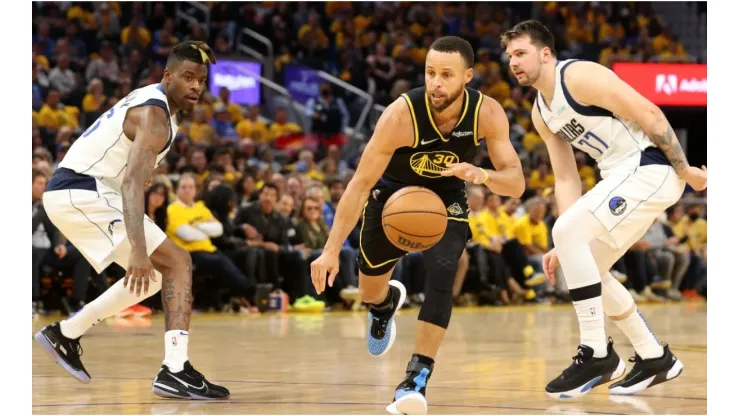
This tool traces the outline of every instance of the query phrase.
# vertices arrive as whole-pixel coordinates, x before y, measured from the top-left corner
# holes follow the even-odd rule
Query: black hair
[[[155,183],[145,192],[145,212],[148,213],[149,205],[149,201],[150,195],[156,192],[160,189],[164,190],[164,201],[163,205],[155,210],[153,219],[156,225],[163,231],[165,231],[167,227],[167,209],[169,205],[169,192],[166,186],[162,183]]]
[[[334,185],[339,184],[344,184],[344,183],[341,179],[335,178],[334,178],[327,181],[326,180],[326,184],[327,188],[331,189]]]
[[[459,53],[465,61],[466,68],[472,68],[474,64],[474,54],[473,49],[470,43],[464,39],[454,36],[445,36],[436,40],[431,44],[430,49],[431,50],[447,53]]]
[[[280,192],[279,189],[276,184],[272,183],[273,182],[268,182],[263,185],[262,190],[263,191],[266,189],[273,189],[278,194],[278,198],[280,196]]]
[[[548,47],[554,57],[556,54],[554,36],[544,24],[536,20],[527,20],[517,24],[512,28],[501,35],[501,46],[505,49],[510,41],[525,36],[529,36],[533,44],[538,48]]]
[[[215,64],[216,60],[214,55],[209,46],[205,42],[199,41],[185,41],[174,46],[168,58],[166,66],[169,68],[179,65],[182,61],[188,61],[203,65],[208,64]]]

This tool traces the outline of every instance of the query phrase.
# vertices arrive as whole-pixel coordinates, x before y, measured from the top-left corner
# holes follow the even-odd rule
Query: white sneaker
[[[666,299],[663,297],[657,295],[653,292],[649,286],[645,287],[641,294],[642,295],[650,302],[661,303],[665,303]]]
[[[627,275],[618,271],[619,270],[611,270],[610,272],[612,275],[619,283],[624,284],[627,280]]]

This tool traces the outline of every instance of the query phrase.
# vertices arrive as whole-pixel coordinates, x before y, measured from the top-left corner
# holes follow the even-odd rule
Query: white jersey
[[[551,131],[577,148],[588,154],[597,161],[603,177],[608,176],[608,172],[619,166],[628,169],[633,169],[639,165],[644,150],[655,146],[646,134],[635,122],[623,119],[601,107],[580,105],[571,95],[564,82],[564,72],[568,65],[576,60],[566,60],[557,62],[555,77],[555,89],[552,104],[548,107],[541,93],[537,94],[536,104],[544,122]]]
[[[132,108],[149,105],[159,106],[164,109],[170,114],[167,98],[160,84],[154,84],[134,90],[117,103],[107,112],[100,116],[73,144],[58,167],[69,169],[81,174],[93,177],[114,190],[120,192],[122,182],[126,172],[127,162],[133,139],[126,136],[123,131],[123,125],[128,110]],[[170,133],[168,141],[156,158],[157,165],[164,159],[178,130],[177,120],[175,116],[170,116],[169,121]]]

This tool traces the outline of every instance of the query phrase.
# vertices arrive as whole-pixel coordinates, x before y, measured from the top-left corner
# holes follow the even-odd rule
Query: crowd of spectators
[[[424,57],[433,39],[450,33],[469,40],[477,53],[472,86],[501,102],[511,121],[511,139],[522,159],[528,188],[522,199],[503,199],[477,186],[468,190],[473,237],[458,267],[454,293],[457,305],[565,301],[568,293],[561,281],[553,286],[542,277],[540,257],[551,247],[550,231],[558,214],[553,193],[554,177],[545,149],[529,118],[534,90],[520,88],[509,75],[498,39],[503,30],[520,20],[535,16],[554,31],[559,56],[596,60],[608,66],[615,61],[687,61],[692,59],[647,3],[359,3],[211,2],[210,29],[173,20],[175,3],[74,2],[33,4],[33,297],[34,313],[57,308],[72,314],[124,273],[116,266],[96,275],[78,251],[60,235],[46,217],[40,198],[46,183],[76,138],[102,114],[133,89],[161,81],[169,49],[182,40],[207,40],[218,56],[233,56],[241,27],[249,27],[267,36],[275,45],[275,81],[281,83],[285,64],[297,64],[325,71],[373,95],[375,102],[385,106],[410,89],[423,84]],[[230,101],[230,91],[223,87],[215,97],[206,91],[195,110],[186,115],[167,159],[158,168],[146,196],[147,214],[176,242],[191,253],[195,267],[196,308],[254,312],[268,294],[284,293],[294,309],[316,311],[331,308],[358,308],[357,272],[358,226],[343,245],[338,283],[325,294],[317,295],[310,282],[308,264],[322,251],[337,205],[357,163],[357,156],[343,158],[346,142],[336,137],[353,117],[354,102],[327,84],[306,106],[312,133],[321,133],[318,144],[306,145],[303,126],[289,119],[287,108],[278,108],[267,119],[259,105],[245,107]],[[614,267],[613,274],[627,284],[636,300],[659,302],[696,297],[706,289],[706,211],[701,194],[690,193],[687,201],[672,207]],[[393,276],[409,286],[409,305],[422,303],[425,271],[418,255],[409,255],[400,262]],[[598,168],[579,151],[576,157],[585,192],[598,182]],[[123,315],[146,315],[151,311],[139,304]],[[485,149],[480,149],[475,163],[491,167]],[[156,308],[156,299],[144,304]]]

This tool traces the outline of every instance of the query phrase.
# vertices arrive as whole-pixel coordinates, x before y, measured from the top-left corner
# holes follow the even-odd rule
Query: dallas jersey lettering
[[[599,107],[582,105],[573,98],[564,82],[564,69],[577,60],[566,60],[557,62],[555,78],[555,91],[551,105],[548,107],[540,92],[537,96],[536,103],[543,120],[549,129],[558,136],[589,155],[597,161],[603,177],[611,170],[618,166],[630,166],[634,168],[639,162],[643,151],[650,147],[656,147],[635,122],[623,119],[607,110]]]
[[[152,105],[162,108],[170,114],[167,98],[160,84],[154,84],[134,90],[117,103],[107,112],[100,116],[81,136],[71,147],[59,166],[72,170],[80,174],[91,176],[120,193],[122,182],[126,172],[127,162],[133,139],[126,136],[123,130],[123,124],[128,110],[138,107]],[[178,128],[176,117],[170,115],[169,122],[170,134],[167,142],[156,158],[157,165],[165,158]]]

